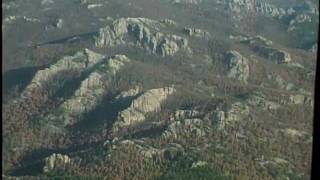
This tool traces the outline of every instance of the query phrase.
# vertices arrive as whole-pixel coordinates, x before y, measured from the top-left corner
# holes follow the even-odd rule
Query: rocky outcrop
[[[284,8],[280,8],[275,5],[274,5],[262,0],[258,1],[255,1],[255,10],[259,13],[268,17],[272,17],[281,18],[286,15],[286,10]]]
[[[281,129],[280,132],[285,136],[296,142],[300,140],[298,139],[305,138],[306,138],[307,134],[307,133],[303,131],[299,131],[295,129],[289,128],[284,128],[286,129]]]
[[[239,53],[240,52],[234,51],[228,51],[226,55],[226,60],[228,67],[228,74],[227,76],[231,78],[237,79],[242,82],[247,83],[247,80],[249,76],[249,67],[248,60]]]
[[[235,13],[248,12],[256,12],[264,16],[268,17],[281,18],[285,15],[286,15],[286,10],[283,8],[277,7],[276,5],[272,4],[269,3],[264,0],[219,0],[218,3],[221,4],[225,5],[228,9]]]
[[[112,77],[127,63],[130,61],[126,56],[122,55],[116,55],[111,57],[103,64],[89,75],[86,79],[82,81],[79,89],[77,89],[72,97],[64,102],[60,107],[64,113],[63,115],[64,123],[65,125],[69,125],[74,123],[77,118],[73,118],[88,112],[95,108],[99,101],[101,100],[107,89],[107,86]]]
[[[284,89],[288,91],[290,91],[296,88],[296,86],[292,83],[288,82],[282,78],[279,74],[268,74],[267,77],[269,81],[270,79],[271,84],[276,86],[277,88]]]
[[[289,63],[291,61],[291,57],[290,54],[285,51],[264,46],[256,46],[254,49],[259,55],[266,58],[276,62],[279,64],[284,63]]]
[[[72,162],[72,161],[67,155],[57,154],[53,153],[55,154],[53,154],[45,159],[45,164],[43,168],[43,172],[46,173],[48,173],[54,171],[62,171],[66,169]]]
[[[122,140],[113,144],[112,143],[113,149],[113,150],[117,150],[118,148],[125,147],[123,148],[133,147],[142,155],[146,158],[152,159],[157,158],[161,158],[163,157],[167,159],[171,159],[184,152],[184,148],[181,145],[173,143],[170,143],[166,145],[162,148],[156,148],[152,146],[147,144],[148,143],[143,140],[141,140],[135,139],[131,140],[125,139],[126,140]]]
[[[173,115],[170,117],[171,121],[184,119],[189,118],[193,118],[197,116],[202,115],[202,113],[198,111],[194,110],[178,110],[176,111],[175,111]]]
[[[36,18],[31,18],[24,16],[10,16],[6,17],[3,21],[3,23],[10,24],[18,20],[22,20],[26,22],[29,22],[36,23],[40,22],[40,20]]]
[[[37,72],[29,85],[27,86],[22,94],[22,96],[26,96],[35,89],[43,87],[48,81],[49,80],[58,74],[64,71],[76,70],[81,72],[89,69],[101,61],[105,57],[88,49],[84,49],[83,51],[78,51],[75,55],[71,56],[67,56],[63,58],[56,63],[52,65],[48,68],[41,70]]]
[[[117,101],[123,99],[125,99],[131,97],[137,96],[141,91],[141,90],[140,86],[136,86],[126,91],[123,91],[116,96],[115,99]]]
[[[237,36],[230,35],[229,38],[238,42],[248,44],[255,45],[259,45],[259,44],[261,45],[270,46],[274,43],[272,41],[267,39],[267,38],[264,37],[259,35],[255,36],[245,36],[241,35]]]
[[[312,22],[312,20],[310,16],[306,14],[298,14],[296,17],[289,22],[289,26],[287,30],[289,32],[293,31],[298,27],[296,26],[300,26],[298,25],[304,23]]]
[[[296,94],[294,95],[290,95],[289,98],[289,104],[293,104],[297,105],[302,104],[311,105],[312,107],[313,103],[313,99],[310,97],[305,96],[305,95],[300,94]]]
[[[247,103],[251,106],[260,108],[264,110],[273,112],[275,110],[281,107],[281,105],[275,102],[267,100],[264,95],[260,93],[255,93],[257,94],[252,95],[247,99]]]
[[[208,163],[204,161],[196,161],[198,162],[194,162],[191,167],[192,168],[196,168],[203,167],[208,165]]]
[[[95,39],[95,43],[97,47],[112,46],[123,44],[130,44],[133,39],[133,44],[141,47],[145,49],[150,52],[163,56],[170,56],[176,53],[181,49],[188,49],[188,40],[182,37],[175,35],[170,34],[166,34],[159,32],[160,28],[166,24],[154,20],[143,18],[120,18],[108,26],[99,30],[99,35]]]
[[[225,111],[221,110],[216,110],[207,114],[205,117],[205,119],[207,119],[211,121],[213,125],[217,126],[219,130],[224,129],[225,126],[245,118],[249,115],[250,111],[248,106],[242,103],[238,102],[237,102],[233,104],[232,103],[231,108]]]
[[[144,121],[146,117],[145,116],[147,113],[159,111],[161,107],[161,103],[167,99],[167,97],[175,92],[175,89],[171,87],[164,87],[166,88],[152,89],[147,91],[132,101],[130,106],[126,109],[122,111],[118,114],[118,119],[114,125],[113,130],[116,131],[120,128],[123,127],[134,125],[136,124]]]
[[[161,137],[165,139],[173,138],[176,139],[182,136],[191,136],[195,138],[197,137],[201,137],[206,136],[210,129],[210,125],[209,127],[203,120],[196,118],[192,119],[187,119],[176,121],[170,124],[167,128],[162,134]]]
[[[170,19],[162,19],[160,22],[167,25],[176,25],[176,22]]]
[[[190,36],[198,37],[207,39],[211,37],[210,33],[206,31],[200,29],[194,28],[189,28],[185,27],[184,30],[184,32],[188,34]]]

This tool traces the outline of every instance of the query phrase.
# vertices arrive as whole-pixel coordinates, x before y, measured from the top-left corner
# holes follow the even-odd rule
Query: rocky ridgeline
[[[80,116],[94,109],[99,102],[100,102],[104,95],[107,90],[108,83],[110,82],[112,78],[124,65],[130,61],[126,56],[122,55],[116,55],[111,57],[104,63],[98,67],[85,79],[81,83],[80,87],[75,92],[73,96],[65,101],[58,109],[63,112],[60,116],[53,118],[64,119],[64,126],[73,124],[78,121],[79,117]]]
[[[133,44],[141,47],[153,53],[163,56],[170,56],[176,53],[181,49],[188,49],[188,39],[175,35],[170,34],[166,34],[159,32],[160,28],[165,26],[166,23],[162,23],[161,21],[157,21],[145,18],[121,18],[116,20],[110,25],[106,27],[99,30],[99,35],[95,39],[95,43],[97,47],[114,46],[122,44],[130,44],[131,39],[133,39]]]
[[[118,118],[113,127],[113,131],[116,132],[122,127],[131,126],[144,121],[147,113],[159,111],[161,108],[161,103],[167,99],[167,97],[175,92],[175,89],[171,87],[164,87],[166,88],[152,89],[147,91],[142,94],[132,101],[130,106],[126,109],[118,113]]]
[[[247,81],[249,77],[249,64],[248,60],[239,53],[240,52],[234,51],[228,51],[226,55],[226,59],[228,67],[228,77],[236,79],[245,83],[247,83]]]
[[[60,171],[60,172],[65,170],[69,167],[68,166],[72,164],[72,160],[66,155],[58,154],[55,153],[50,156],[46,158],[45,158],[44,162],[45,164],[43,168],[43,172],[45,173],[49,173],[55,171]]]
[[[22,94],[22,96],[26,96],[34,90],[38,88],[42,88],[50,79],[62,72],[66,71],[75,70],[81,72],[87,70],[91,68],[98,63],[101,62],[104,57],[105,56],[103,56],[88,49],[84,49],[83,51],[80,51],[76,53],[72,56],[68,56],[64,57],[61,59],[56,63],[52,65],[48,68],[38,71],[33,78],[31,82],[26,88]]]

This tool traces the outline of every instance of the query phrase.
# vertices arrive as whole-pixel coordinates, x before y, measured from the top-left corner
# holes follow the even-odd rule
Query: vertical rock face
[[[247,83],[247,80],[249,76],[249,67],[248,60],[242,56],[239,52],[235,51],[229,51],[228,53],[227,51],[226,59],[228,66],[228,71],[229,69],[228,76],[228,77],[237,79],[242,82]]]
[[[43,172],[48,173],[56,170],[59,171],[64,170],[68,167],[67,166],[71,164],[71,160],[67,155],[57,154],[53,153],[55,154],[53,154],[45,159],[45,166],[43,168]]]
[[[161,107],[161,103],[167,99],[167,97],[175,92],[175,89],[171,87],[164,87],[166,88],[152,89],[147,91],[140,96],[133,100],[130,106],[126,109],[122,111],[118,114],[118,119],[113,128],[115,132],[116,131],[120,128],[126,126],[134,125],[138,123],[142,122],[146,119],[145,115],[150,112],[154,112],[159,111]]]
[[[150,19],[142,18],[120,18],[112,23],[111,25],[106,27],[99,30],[99,35],[95,39],[95,43],[97,47],[112,46],[129,43],[131,42],[127,42],[128,38],[132,40],[133,38],[133,43],[153,53],[158,54],[162,56],[170,56],[174,54],[182,48],[187,48],[188,44],[188,40],[179,36],[169,34],[165,34],[158,32],[159,28],[163,27],[166,23],[162,21],[155,21]]]
[[[45,83],[56,75],[63,71],[70,70],[75,70],[82,71],[90,68],[99,62],[103,59],[103,56],[90,50],[86,49],[85,50],[77,52],[75,55],[71,56],[67,56],[58,61],[58,62],[43,70],[38,71],[32,80],[30,84],[26,88],[23,94],[24,95],[26,95],[33,90],[37,88],[41,88]]]

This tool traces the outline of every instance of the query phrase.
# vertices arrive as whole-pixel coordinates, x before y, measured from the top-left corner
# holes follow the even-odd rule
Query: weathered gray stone
[[[252,106],[254,107],[258,107],[263,109],[264,110],[269,111],[273,111],[281,107],[281,105],[277,103],[267,100],[263,94],[258,93],[251,96],[247,99],[247,103]]]
[[[240,52],[234,51],[228,51],[226,55],[226,59],[228,66],[228,74],[227,76],[231,78],[237,79],[242,82],[247,83],[247,80],[249,76],[249,67],[248,60],[239,53]]]
[[[129,91],[124,91],[119,94],[115,97],[115,100],[119,100],[124,99],[129,97],[133,97],[138,95],[141,91],[141,90],[140,86],[137,86],[133,87],[134,88],[127,90]]]
[[[90,111],[95,108],[97,104],[102,98],[106,90],[106,86],[108,85],[109,81],[124,65],[130,61],[126,56],[122,55],[116,55],[109,58],[106,62],[107,63],[100,65],[104,68],[98,68],[89,75],[86,79],[81,82],[80,88],[76,90],[73,96],[62,104],[60,108],[62,108],[64,112],[65,125],[73,124],[75,119],[70,117],[77,115],[77,116]]]
[[[188,40],[182,37],[170,34],[166,34],[158,32],[160,28],[164,26],[163,22],[144,18],[121,18],[116,20],[109,26],[100,29],[99,34],[95,39],[95,43],[97,47],[114,46],[128,43],[130,42],[126,42],[125,37],[128,36],[132,37],[134,40],[134,44],[139,46],[145,49],[150,52],[158,54],[162,56],[170,56],[174,54],[181,49],[187,49],[188,45]]]
[[[233,12],[239,14],[245,12],[256,12],[264,16],[268,17],[277,18],[281,18],[286,15],[286,10],[282,8],[265,1],[266,0],[219,0],[218,3],[223,5]]]
[[[236,36],[230,35],[229,38],[230,39],[237,41],[241,43],[245,43],[253,45],[256,45],[261,44],[266,46],[270,46],[274,43],[270,40],[269,40],[266,38],[260,35],[254,36],[255,37],[251,36],[246,36],[240,35]]]
[[[114,131],[118,131],[118,129],[122,127],[134,125],[138,123],[142,122],[145,120],[145,116],[147,113],[159,111],[161,107],[161,103],[167,99],[167,97],[175,92],[175,89],[171,87],[164,87],[166,88],[152,89],[147,91],[132,101],[131,105],[126,109],[122,111],[118,114],[118,119],[115,123],[113,129]]]
[[[44,85],[48,80],[61,72],[69,70],[74,70],[83,71],[87,69],[92,67],[103,59],[104,56],[103,56],[88,49],[85,49],[85,50],[77,52],[75,55],[71,56],[66,56],[60,60],[58,62],[43,70],[38,71],[33,78],[30,84],[27,86],[22,94],[22,96],[26,96],[32,91],[35,89],[43,87]]]
[[[202,119],[193,118],[195,119],[187,119],[176,121],[170,124],[166,130],[162,133],[161,137],[165,139],[170,138],[174,138],[176,139],[182,136],[189,135],[195,137],[201,137],[206,136],[210,127],[205,124]]]
[[[208,163],[204,161],[196,161],[198,162],[194,162],[191,167],[192,168],[196,168],[203,167],[208,165]]]
[[[189,118],[193,118],[193,117],[201,115],[202,113],[198,111],[194,110],[177,110],[171,117],[170,119],[173,121],[176,120]]]

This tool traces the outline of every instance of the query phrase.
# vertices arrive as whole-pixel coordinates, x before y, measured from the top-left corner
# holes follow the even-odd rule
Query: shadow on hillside
[[[38,67],[27,67],[16,69],[10,70],[4,73],[3,77],[3,81],[2,83],[3,87],[2,91],[3,89],[4,100],[9,96],[6,96],[10,94],[14,91],[17,91],[17,93],[21,93],[21,92],[30,82],[37,71],[41,69],[45,68],[45,66],[40,66]]]

